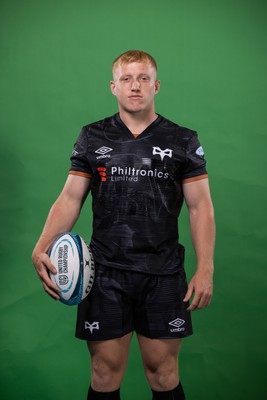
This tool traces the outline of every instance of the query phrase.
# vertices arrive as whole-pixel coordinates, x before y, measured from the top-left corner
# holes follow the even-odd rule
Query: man
[[[76,336],[87,341],[91,357],[91,382],[88,394],[89,400],[120,399],[120,386],[125,372],[128,354],[133,331],[137,334],[145,372],[154,399],[185,399],[178,371],[178,355],[182,338],[192,334],[190,312],[208,306],[212,295],[213,257],[215,231],[213,210],[203,152],[195,132],[173,123],[155,113],[154,98],[160,87],[160,82],[156,77],[156,61],[148,54],[141,51],[128,51],[117,58],[113,64],[113,79],[110,84],[112,93],[117,97],[119,113],[111,117],[84,127],[75,145],[71,159],[71,169],[64,188],[50,211],[41,236],[33,252],[33,262],[46,292],[55,299],[59,299],[57,287],[49,280],[48,271],[56,272],[46,253],[54,238],[62,232],[72,230],[83,204],[90,190],[93,198],[93,231],[90,245],[96,262],[96,276],[92,291],[78,308]],[[196,272],[187,287],[183,265],[184,249],[178,242],[178,232],[177,221],[184,198],[189,211],[192,238],[197,258]]]

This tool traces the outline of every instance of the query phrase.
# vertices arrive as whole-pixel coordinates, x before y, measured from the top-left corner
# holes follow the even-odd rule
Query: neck
[[[154,111],[150,113],[132,113],[126,112],[123,110],[119,110],[119,113],[120,117],[123,122],[132,133],[137,135],[144,131],[152,122],[156,120],[158,116]]]

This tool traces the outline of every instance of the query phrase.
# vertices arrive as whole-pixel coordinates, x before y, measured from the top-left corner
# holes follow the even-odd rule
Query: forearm
[[[201,204],[197,207],[190,210],[190,225],[192,240],[196,255],[197,259],[197,269],[207,269],[213,272],[213,264],[215,241],[215,224],[213,207],[211,202]]]
[[[215,229],[214,212],[207,178],[199,181],[190,183],[184,185],[183,189],[189,212],[190,222],[191,236],[197,259],[197,269],[190,281],[184,301],[189,301],[193,294],[195,295],[188,309],[189,311],[202,308],[210,304],[213,290],[213,271],[214,267],[213,263],[215,240]]]
[[[80,211],[80,207],[75,202],[66,200],[64,196],[60,196],[51,208],[42,232],[33,252],[33,257],[39,253],[46,252],[49,247],[53,241],[60,233],[71,230],[77,220],[79,216]]]
[[[79,216],[83,204],[90,190],[90,180],[84,177],[73,175],[69,175],[65,185],[60,195],[50,210],[44,227],[41,235],[32,253],[32,260],[35,268],[45,290],[49,295],[55,299],[59,299],[59,290],[55,284],[50,278],[49,273],[56,273],[55,267],[53,266],[49,257],[46,253],[53,241],[61,232],[71,231]]]
[[[49,213],[42,233],[37,243],[33,252],[33,260],[35,265],[35,258],[39,255],[37,254],[45,253],[55,238],[62,232],[70,231],[79,217],[80,211],[90,189],[90,180],[79,176],[69,175],[65,185],[60,195],[52,207]]]

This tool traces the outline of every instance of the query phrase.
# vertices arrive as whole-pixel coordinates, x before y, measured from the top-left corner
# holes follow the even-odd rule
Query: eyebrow
[[[146,73],[141,73],[137,76],[139,77],[146,76],[146,77],[150,77],[150,75]],[[133,75],[129,74],[124,74],[120,76],[120,78],[127,77],[133,77]]]

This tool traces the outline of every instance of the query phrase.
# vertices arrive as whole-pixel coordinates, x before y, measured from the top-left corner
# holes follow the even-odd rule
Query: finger
[[[200,298],[200,296],[195,293],[194,297],[190,305],[187,309],[189,311],[193,311],[197,309],[199,304]]]
[[[60,289],[57,287],[55,283],[51,280],[46,268],[44,266],[42,272],[39,273],[39,276],[42,282],[43,283],[45,284],[47,288],[54,292],[59,293],[61,293]]]
[[[40,272],[39,270],[39,275],[42,281],[44,281],[47,286],[57,291],[59,291],[59,290],[55,284],[50,278],[50,273],[55,274],[57,273],[57,269],[56,268],[52,263],[48,255],[47,254],[43,254],[43,256],[40,262],[40,268],[39,266]]]
[[[193,285],[189,284],[188,289],[185,296],[183,300],[183,302],[185,302],[189,301],[189,300],[191,297],[193,293]]]
[[[59,300],[60,299],[59,295],[52,290],[43,282],[42,282],[44,290],[46,291],[46,294],[47,292],[50,296],[51,297],[56,300]]]
[[[54,274],[58,273],[56,268],[52,263],[49,256],[46,254],[44,254],[42,259],[42,263],[44,264],[46,268]]]
[[[56,285],[48,276],[47,274],[47,276],[43,281],[49,289],[59,294],[61,293],[61,291]]]
[[[199,309],[201,309],[209,305],[211,301],[211,294],[209,293],[205,293],[200,299],[198,306]]]

